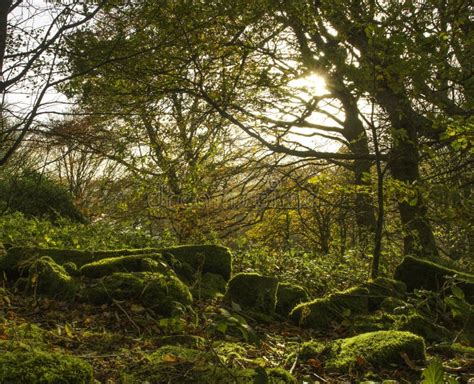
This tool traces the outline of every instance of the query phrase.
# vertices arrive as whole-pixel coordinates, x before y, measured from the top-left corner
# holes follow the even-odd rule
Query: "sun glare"
[[[289,83],[290,86],[296,88],[303,90],[307,92],[313,96],[319,96],[327,93],[326,83],[323,77],[314,73],[307,76],[300,78],[294,80]]]

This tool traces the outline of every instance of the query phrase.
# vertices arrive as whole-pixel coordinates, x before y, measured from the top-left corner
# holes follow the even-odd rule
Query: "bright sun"
[[[313,73],[307,76],[293,80],[289,84],[290,86],[296,88],[303,90],[310,94],[312,96],[319,96],[324,94],[328,92],[327,90],[325,81],[323,77]]]

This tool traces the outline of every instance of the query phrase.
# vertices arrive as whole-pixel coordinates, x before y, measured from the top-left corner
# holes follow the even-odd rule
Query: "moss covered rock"
[[[408,291],[412,291],[415,289],[424,289],[434,291],[439,291],[443,286],[446,281],[446,276],[452,277],[456,275],[458,279],[463,281],[458,285],[464,291],[467,302],[474,303],[474,275],[454,270],[427,260],[407,256],[397,268],[395,272],[395,279],[402,281],[406,284]]]
[[[347,372],[352,369],[358,369],[365,370],[370,367],[387,369],[405,365],[404,354],[412,361],[425,361],[425,347],[424,340],[420,337],[409,332],[393,331],[377,331],[362,334],[349,338],[335,340],[326,344],[315,341],[304,343],[301,351],[301,355],[304,359],[317,358],[324,362],[324,366],[327,371]]]
[[[367,288],[359,287],[355,287],[342,292],[332,294],[323,298],[319,298],[309,302],[299,304],[290,312],[290,318],[300,326],[312,328],[318,330],[326,330],[334,323],[338,323],[351,316],[364,314],[368,314],[368,292]]]
[[[118,272],[157,272],[166,273],[170,272],[170,268],[161,255],[162,254],[146,254],[144,255],[133,255],[109,258],[101,259],[101,260],[83,265],[80,269],[81,276],[82,275],[89,278],[100,278]]]
[[[210,299],[214,298],[218,295],[222,295],[225,293],[227,281],[220,275],[211,273],[204,273],[201,278],[196,281],[192,290],[193,296],[200,299]]]
[[[186,245],[159,249],[160,248],[127,249],[88,251],[72,249],[39,248],[19,247],[13,247],[8,250],[4,256],[0,255],[0,270],[13,277],[19,277],[26,264],[26,270],[29,264],[36,259],[43,256],[49,256],[57,263],[61,265],[72,261],[79,268],[84,265],[106,259],[135,255],[150,255],[163,254],[166,260],[178,273],[183,272],[189,272],[188,269],[192,270],[191,275],[197,272],[206,273],[206,272],[219,274],[227,280],[230,278],[232,267],[232,256],[228,248],[215,245]]]
[[[73,299],[78,288],[77,282],[68,274],[64,268],[56,263],[50,257],[44,256],[33,262],[29,269],[28,284],[28,288],[31,292],[55,298],[66,299]]]
[[[281,315],[285,317],[289,315],[293,308],[297,305],[303,302],[307,302],[309,299],[308,293],[306,291],[303,287],[293,284],[289,283],[279,283],[277,290],[277,295],[276,312]]]
[[[368,300],[369,310],[374,311],[379,308],[384,299],[388,297],[403,298],[406,293],[406,286],[403,282],[392,279],[380,277],[363,284],[362,286],[368,289],[369,295]]]
[[[383,300],[380,304],[379,308],[382,310],[389,312],[393,312],[396,308],[404,307],[408,304],[403,300],[399,298],[393,297],[387,297],[383,299]]]
[[[263,382],[271,384],[296,384],[296,380],[287,371],[280,369],[257,370],[253,369],[240,369],[229,367],[223,367],[221,362],[211,354],[204,351],[169,345],[159,348],[157,351],[150,355],[148,363],[143,366],[136,369],[127,376],[126,382],[131,383],[141,383],[145,381],[158,384],[163,383],[168,383],[199,384],[203,383],[210,384],[255,384],[257,382],[257,377],[261,377]]]
[[[232,278],[228,283],[224,299],[224,301],[236,303],[244,310],[258,313],[271,314],[275,313],[276,301],[276,295],[278,284],[278,282],[276,278],[264,276],[256,273],[239,273]]]
[[[189,265],[196,271],[200,271],[203,273],[211,273],[221,275],[225,280],[229,280],[232,272],[232,256],[230,250],[225,247],[214,245],[184,245],[174,247],[166,248],[159,250],[164,254],[169,254],[178,261]]]
[[[79,384],[92,383],[93,379],[93,374],[92,367],[86,362],[80,359],[70,356],[57,353],[49,353],[41,351],[18,351],[14,352],[5,352],[0,354],[0,383],[45,384]]]
[[[433,342],[439,342],[448,341],[453,338],[453,334],[446,328],[436,324],[418,313],[411,313],[413,314],[399,316],[394,324],[394,329],[404,331],[408,331],[423,337],[426,341]]]
[[[130,300],[139,302],[143,305],[165,315],[170,315],[177,304],[188,305],[192,303],[192,297],[188,287],[172,272],[164,274],[157,272],[132,272],[130,273],[115,273],[105,277],[100,280],[93,286],[89,286],[81,291],[81,299],[96,304],[101,304],[108,303],[114,300]]]

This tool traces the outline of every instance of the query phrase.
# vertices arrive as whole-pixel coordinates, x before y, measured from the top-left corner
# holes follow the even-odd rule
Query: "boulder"
[[[72,261],[79,268],[84,265],[106,259],[135,255],[152,255],[163,254],[165,260],[178,274],[188,272],[187,278],[191,279],[196,272],[205,273],[207,272],[222,275],[227,281],[230,277],[232,268],[232,256],[228,248],[215,245],[184,245],[180,246],[159,249],[155,248],[108,250],[89,251],[70,249],[11,247],[3,256],[0,253],[0,271],[3,271],[9,278],[17,278],[25,275],[24,271],[28,269],[29,265],[36,259],[43,256],[49,256],[57,263],[61,265]]]
[[[232,256],[230,250],[226,247],[215,245],[184,245],[168,248],[164,248],[160,250],[161,253],[170,255],[179,262],[190,265],[195,271],[199,271],[202,273],[211,273],[221,275],[226,281],[230,278],[232,271]],[[170,260],[172,268],[174,263]]]
[[[399,315],[394,324],[394,329],[402,331],[408,331],[422,337],[429,342],[440,342],[452,340],[454,336],[448,329],[434,323],[430,320],[418,313],[412,313],[408,315]]]
[[[461,281],[458,286],[464,291],[466,299],[470,304],[474,303],[474,275],[458,271],[427,260],[407,256],[396,269],[394,277],[406,284],[408,291],[412,291],[415,289],[422,289],[434,291],[440,291],[446,281],[446,277],[451,277],[455,276]]]
[[[117,257],[107,258],[83,265],[80,269],[80,274],[89,278],[100,278],[118,272],[156,272],[167,273],[171,271],[170,267],[168,265],[164,260],[161,254],[146,254],[144,255],[132,255]]]
[[[324,362],[324,367],[327,372],[348,372],[354,369],[366,370],[370,368],[381,369],[388,369],[406,365],[404,355],[413,362],[421,361],[425,361],[425,347],[424,340],[420,337],[409,332],[395,331],[378,331],[361,334],[350,338],[343,339],[339,339],[326,343],[315,341],[308,342],[303,344],[301,350],[300,355],[303,360],[314,358]]]
[[[0,383],[11,383],[34,384],[40,383],[51,384],[55,383],[70,384],[87,384],[93,382],[93,371],[91,366],[86,362],[78,358],[58,353],[50,353],[42,351],[8,351],[0,354]]]
[[[68,274],[64,268],[56,263],[49,257],[45,256],[38,259],[30,266],[27,285],[27,290],[33,293],[60,299],[73,299],[78,288],[77,282]]]
[[[303,287],[293,284],[289,283],[279,283],[277,290],[277,294],[276,313],[282,316],[287,317],[295,306],[303,302],[307,302],[309,299],[308,293],[306,291]]]
[[[405,296],[407,290],[406,286],[403,282],[392,279],[381,277],[379,277],[362,285],[362,287],[367,288],[369,293],[368,300],[369,311],[374,311],[380,308],[380,306],[384,299],[388,297],[401,298]]]
[[[139,302],[145,307],[150,308],[163,315],[170,315],[178,304],[187,305],[192,304],[192,297],[188,287],[172,272],[164,274],[157,272],[132,272],[128,273],[114,273],[99,280],[95,285],[84,288],[80,293],[80,299],[95,304],[111,303],[114,300],[130,300]]]
[[[255,273],[239,273],[232,278],[228,283],[226,292],[224,297],[224,301],[238,304],[244,311],[248,311],[265,314],[272,314],[275,312],[276,302],[276,295],[278,284],[277,278],[265,276]]]
[[[342,292],[331,294],[323,298],[319,298],[312,301],[299,304],[290,312],[290,318],[295,322],[301,326],[323,331],[331,327],[332,324],[339,323],[350,316],[360,315],[368,313],[368,289],[361,287],[355,287]]]
[[[192,289],[193,296],[200,299],[212,299],[219,295],[223,295],[225,293],[227,281],[219,274],[208,273],[204,273],[201,278],[196,281]]]

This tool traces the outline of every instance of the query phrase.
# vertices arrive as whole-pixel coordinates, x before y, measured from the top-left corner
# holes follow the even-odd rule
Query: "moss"
[[[394,297],[388,297],[384,298],[380,305],[380,309],[385,311],[388,312],[392,312],[397,308],[405,306],[407,304],[404,300]]]
[[[102,279],[94,286],[88,287],[82,290],[81,294],[81,298],[94,304],[102,304],[111,302],[113,300],[131,300],[140,302],[144,306],[154,309],[155,311],[164,315],[170,315],[177,304],[188,305],[192,303],[192,296],[187,286],[177,278],[177,276],[171,272],[166,274],[155,272],[132,272],[130,273],[117,273],[107,276]]]
[[[79,285],[74,280],[66,271],[63,267],[54,262],[50,257],[45,256],[38,259],[29,267],[28,288],[31,292],[56,298],[65,299],[72,299],[75,295]]]
[[[309,296],[304,288],[300,286],[288,283],[279,283],[277,290],[277,297],[276,312],[281,315],[287,317],[293,308],[297,305],[303,302],[307,302],[309,300]]]
[[[394,325],[394,329],[402,331],[408,331],[423,337],[426,341],[433,342],[440,342],[444,341],[449,340],[453,337],[452,333],[447,329],[434,323],[428,319],[417,313],[413,313],[409,315],[400,315]]]
[[[14,352],[5,352],[0,355],[0,383],[7,383],[38,384],[76,384],[92,383],[93,377],[92,367],[86,362],[77,358],[57,353],[50,353],[39,351],[32,351],[30,352],[20,351]]]
[[[162,254],[147,254],[143,255],[133,255],[109,258],[101,259],[101,260],[83,265],[80,269],[81,276],[82,275],[89,278],[100,278],[118,272],[155,272],[168,273],[170,268],[163,259]]]
[[[72,262],[68,262],[62,265],[63,267],[69,275],[76,277],[80,276],[79,275],[79,272],[76,264]]]
[[[227,280],[230,278],[232,267],[232,256],[228,248],[215,245],[185,245],[160,249],[158,248],[126,249],[89,251],[70,249],[40,248],[14,247],[9,249],[5,255],[0,257],[0,270],[5,271],[9,275],[16,277],[20,276],[21,272],[21,267],[24,263],[42,256],[49,256],[56,262],[61,265],[72,261],[79,268],[86,264],[92,263],[104,259],[135,255],[150,255],[163,254],[167,262],[173,264],[171,266],[179,274],[187,275],[189,280],[198,271],[219,274]]]
[[[259,312],[266,314],[274,314],[276,303],[276,294],[278,283],[277,278],[263,276],[256,273],[241,273],[236,275],[228,282],[227,289],[225,294],[224,301],[233,302],[239,305],[243,310],[247,310],[258,313]]]
[[[346,372],[357,367],[367,369],[367,365],[377,368],[387,369],[406,364],[402,354],[406,354],[411,361],[425,361],[425,346],[422,338],[409,332],[391,331],[377,331],[363,334],[349,338],[335,340],[327,344],[323,344],[319,342],[310,342],[303,344],[302,352],[304,359],[317,358],[324,362],[325,369],[329,372],[333,371]]]
[[[443,343],[434,345],[430,348],[430,352],[440,353],[449,357],[453,357],[456,355],[462,355],[467,358],[474,358],[474,347],[463,345],[459,343]]]
[[[211,299],[215,297],[220,294],[224,294],[226,289],[227,282],[221,275],[210,273],[205,273],[196,283],[193,289],[193,296],[202,299]]]
[[[301,326],[312,328],[318,330],[326,330],[335,322],[340,322],[350,316],[368,313],[368,289],[360,287],[356,287],[342,292],[332,294],[326,297],[297,305],[290,314],[290,318]]]
[[[353,321],[350,328],[353,334],[357,334],[376,331],[387,330],[392,329],[397,317],[383,312],[377,312],[372,314],[361,316],[357,316]]]
[[[383,301],[386,297],[390,297],[403,298],[406,293],[406,286],[403,282],[383,277],[379,277],[364,284],[362,286],[368,289],[369,293],[369,301],[368,303],[370,311],[374,311],[378,309]]]
[[[406,284],[408,291],[421,288],[433,291],[439,291],[443,286],[446,280],[446,276],[452,276],[456,275],[458,279],[464,281],[458,285],[464,292],[466,296],[466,300],[471,303],[474,303],[474,275],[454,270],[433,262],[412,257],[405,257],[402,262],[397,268],[395,272],[395,279],[402,281]]]
[[[170,254],[180,262],[188,264],[196,271],[202,271],[202,273],[212,273],[221,275],[224,279],[229,280],[232,272],[232,256],[230,250],[225,247],[214,245],[182,245],[184,246],[179,246],[161,249],[162,254]]]
[[[195,348],[197,349],[205,347],[205,341],[202,337],[184,334],[181,335],[172,335],[160,337],[158,340],[159,344],[163,346],[168,345],[177,345],[184,346],[190,348]]]
[[[312,341],[304,342],[301,346],[301,348],[299,353],[299,357],[302,361],[306,361],[312,358],[318,358],[323,355],[327,351],[330,346],[330,344],[314,340],[310,340]]]

